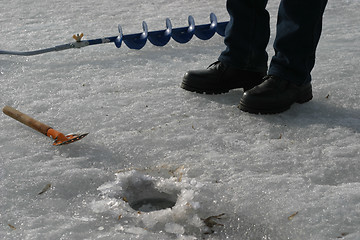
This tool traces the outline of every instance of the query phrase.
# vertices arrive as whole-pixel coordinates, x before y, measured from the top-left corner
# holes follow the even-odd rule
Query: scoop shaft
[[[27,115],[9,106],[5,106],[3,109],[3,112],[7,115],[24,124],[45,135],[47,135],[47,132],[51,127],[39,121],[34,119]]]

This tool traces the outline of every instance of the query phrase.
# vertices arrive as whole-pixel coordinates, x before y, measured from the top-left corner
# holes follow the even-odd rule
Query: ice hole
[[[156,211],[160,210],[174,207],[176,203],[179,194],[180,194],[179,190],[175,189],[166,189],[166,192],[156,189],[154,181],[155,180],[144,177],[135,179],[137,181],[130,181],[127,186],[125,190],[124,195],[129,204],[131,208],[137,211],[148,212]]]
[[[155,211],[168,208],[172,208],[177,203],[173,201],[166,198],[150,198],[148,199],[144,199],[130,203],[130,206],[135,210],[144,212],[148,212]]]

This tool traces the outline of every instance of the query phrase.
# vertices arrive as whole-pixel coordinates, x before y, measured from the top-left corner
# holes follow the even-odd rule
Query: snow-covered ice
[[[289,111],[276,115],[252,115],[240,111],[236,106],[243,92],[237,89],[227,94],[209,96],[186,92],[179,87],[183,74],[190,69],[204,68],[215,60],[224,48],[222,37],[216,35],[206,42],[195,38],[183,46],[173,41],[161,48],[148,44],[141,51],[131,50],[124,46],[118,49],[112,43],[29,57],[0,55],[1,108],[9,105],[65,133],[91,133],[79,142],[64,146],[54,147],[50,139],[3,114],[0,118],[0,233],[1,239],[312,239],[360,239],[360,108],[359,91],[360,59],[360,0],[329,1],[324,18],[323,34],[317,51],[317,63],[313,72],[314,100],[302,105],[295,104]],[[229,20],[224,1],[187,0],[171,1],[107,1],[82,0],[74,1],[32,1],[14,0],[0,3],[0,49],[24,51],[50,47],[74,41],[72,35],[83,31],[86,39],[116,36],[118,23],[122,25],[124,34],[141,32],[141,21],[146,20],[150,31],[165,29],[165,17],[171,17],[173,27],[187,26],[187,15],[193,15],[197,24],[209,23],[209,13],[213,11],[221,22]],[[276,12],[279,1],[269,1],[272,31],[269,47],[270,57],[273,52],[271,47],[275,34]],[[149,212],[154,206],[145,197],[163,199],[165,204],[174,204],[172,208]],[[143,200],[141,211],[130,208]]]

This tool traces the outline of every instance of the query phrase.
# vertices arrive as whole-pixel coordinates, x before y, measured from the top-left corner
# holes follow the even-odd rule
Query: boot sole
[[[235,87],[231,88],[219,89],[213,90],[215,89],[209,90],[201,89],[193,87],[192,87],[188,85],[184,82],[182,82],[181,87],[182,88],[188,91],[203,94],[213,95],[227,93],[231,90],[242,88],[244,92],[251,89],[252,87],[256,86],[256,85],[249,87]],[[259,85],[261,83],[260,81]]]
[[[247,106],[242,102],[240,101],[238,108],[243,111],[246,112],[254,114],[275,114],[283,112],[289,109],[293,103],[289,105],[281,107],[282,108],[264,109],[260,109],[254,108]],[[311,89],[307,91],[297,99],[294,103],[297,103],[302,104],[310,101],[313,97]]]
[[[206,94],[210,95],[219,94],[228,93],[228,92],[233,89],[224,89],[210,90],[200,89],[192,87],[183,82],[182,81],[181,88],[182,88],[188,91],[193,92],[199,93],[202,94]]]

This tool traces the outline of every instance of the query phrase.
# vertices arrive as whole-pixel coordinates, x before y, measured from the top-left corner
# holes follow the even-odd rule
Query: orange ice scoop
[[[7,115],[24,124],[49,137],[53,138],[56,141],[52,144],[55,145],[63,145],[75,142],[85,137],[89,133],[81,134],[73,134],[65,135],[62,133],[43,123],[38,121],[23,113],[9,106],[5,106],[2,111]]]

